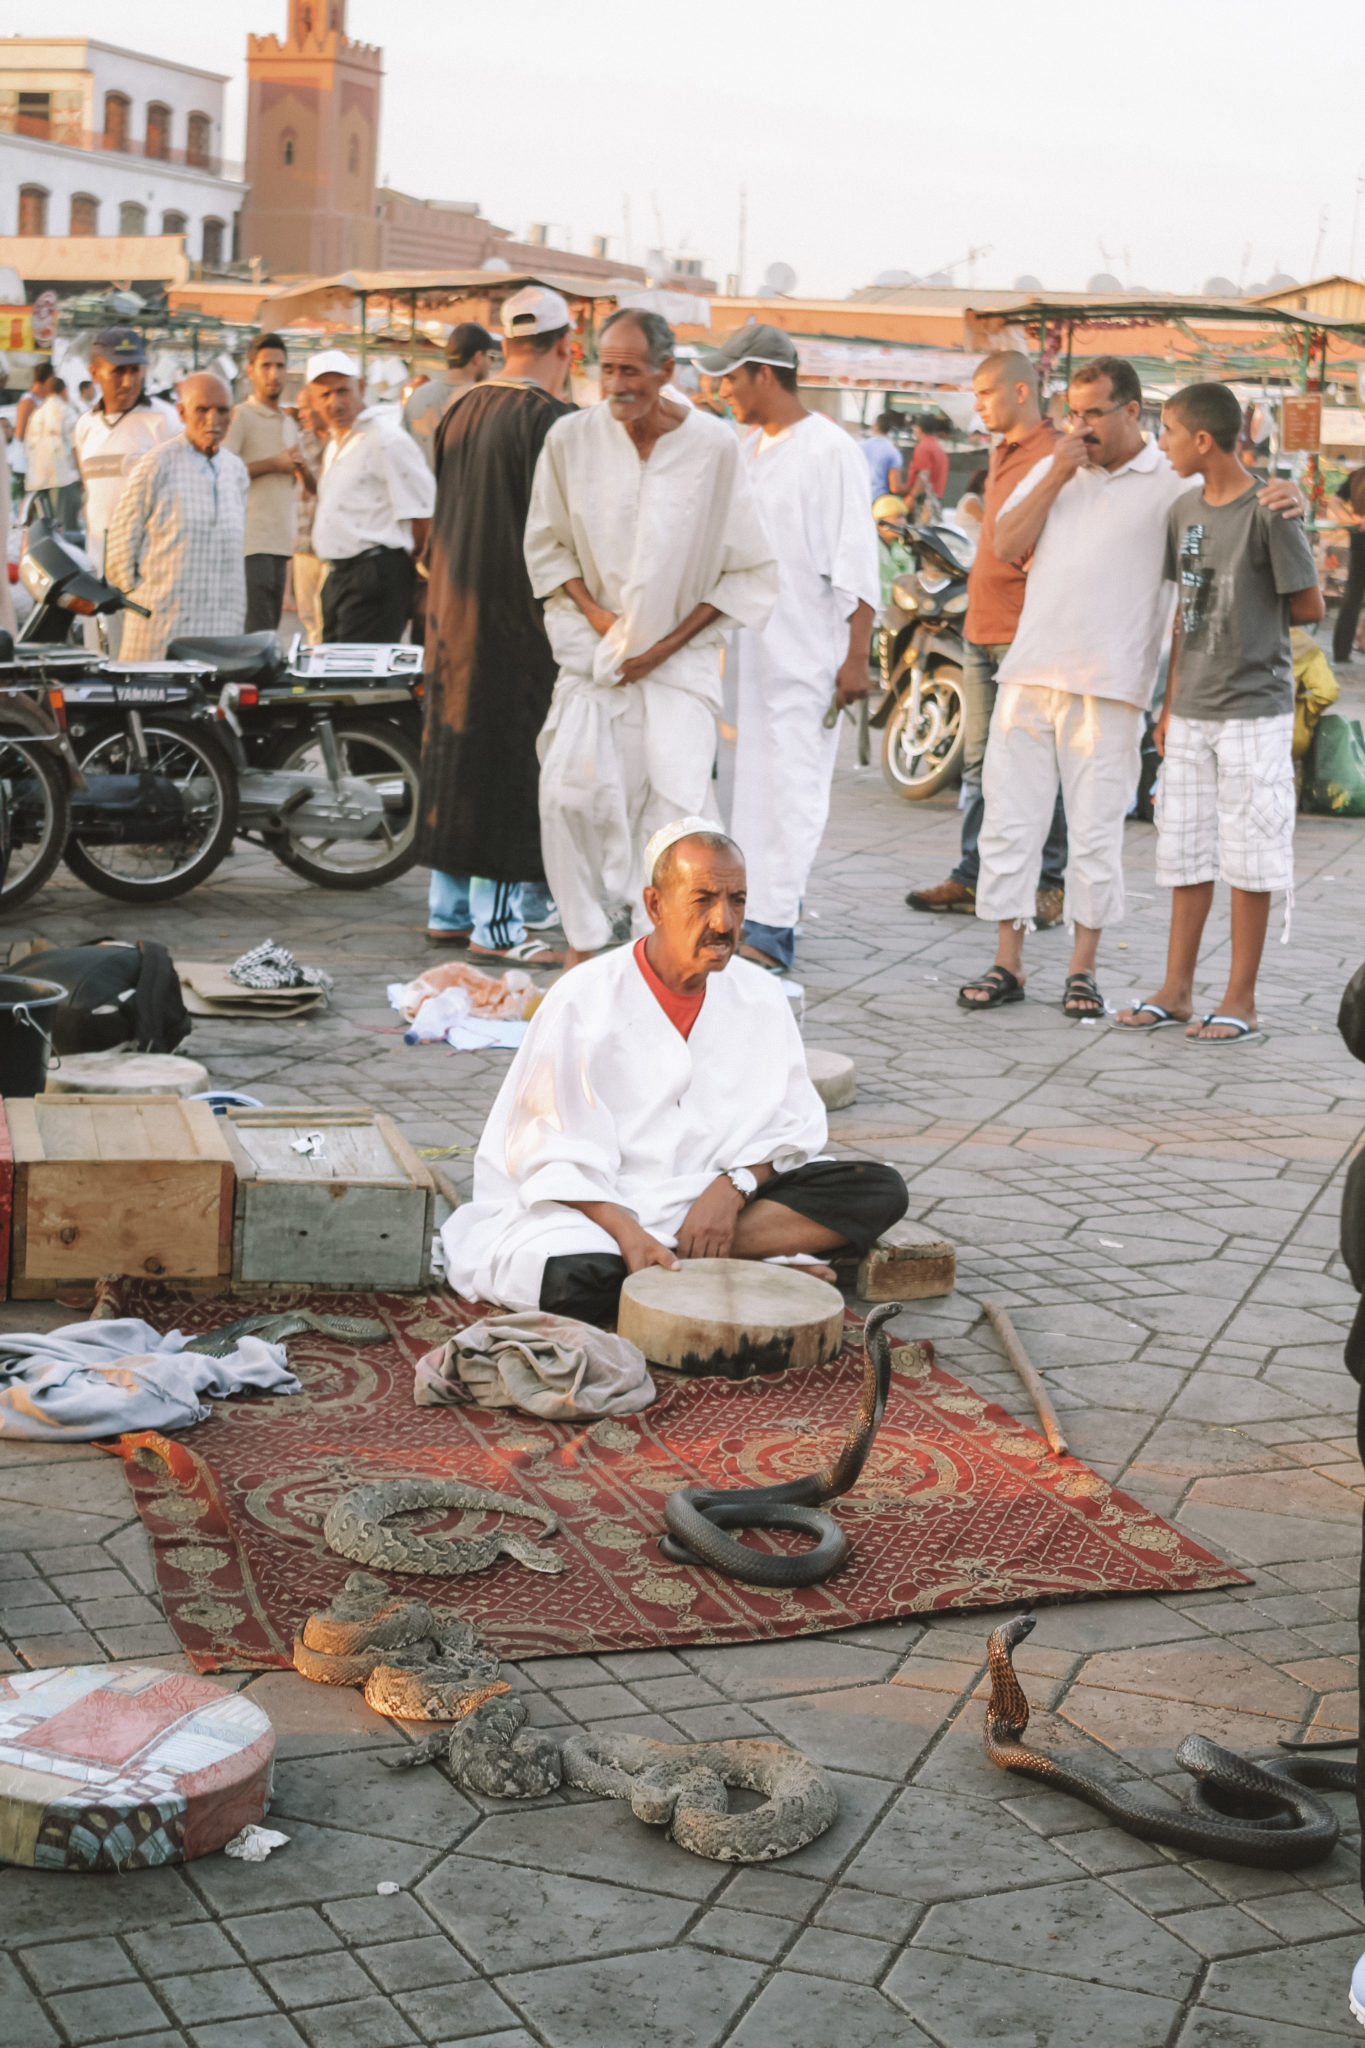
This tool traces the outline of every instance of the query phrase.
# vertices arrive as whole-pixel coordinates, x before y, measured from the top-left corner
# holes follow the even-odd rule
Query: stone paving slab
[[[1313,1872],[1259,1872],[1141,1844],[1080,1803],[992,1769],[981,1747],[987,1616],[953,1614],[775,1644],[532,1661],[509,1673],[539,1726],[633,1727],[679,1741],[764,1733],[799,1742],[835,1772],[842,1812],[830,1834],[779,1866],[737,1870],[692,1859],[617,1807],[570,1794],[519,1806],[462,1796],[434,1769],[392,1778],[382,1760],[409,1737],[359,1699],[279,1673],[226,1676],[270,1712],[280,1739],[276,1819],[291,1843],[260,1868],[217,1859],[115,1881],[0,1870],[0,2037],[20,2048],[135,2040],[144,2048],[380,2048],[409,2041],[479,2048],[861,2048],[1006,2040],[1055,2048],[1311,2048],[1356,2037],[1344,1993],[1365,1933],[1353,1817],[1343,1799],[1344,1846]],[[954,991],[990,957],[990,934],[972,920],[911,915],[903,891],[948,873],[958,832],[950,797],[908,806],[844,761],[799,951],[807,1039],[858,1059],[859,1100],[830,1120],[834,1150],[897,1162],[910,1180],[913,1213],[957,1241],[957,1292],[911,1308],[897,1327],[935,1342],[947,1368],[1028,1421],[1028,1403],[980,1309],[985,1294],[1007,1303],[1080,1456],[1254,1574],[1248,1587],[1047,1608],[1019,1657],[1040,1748],[1171,1792],[1177,1743],[1193,1727],[1261,1752],[1279,1736],[1354,1728],[1360,1467],[1340,1346],[1355,1300],[1335,1246],[1341,1173],[1365,1121],[1365,1075],[1335,1037],[1335,1008],[1365,927],[1365,828],[1349,821],[1301,819],[1293,945],[1267,949],[1264,1047],[1196,1054],[1174,1032],[1136,1041],[1061,1016],[1064,933],[1029,941],[1030,1000],[996,1016],[964,1018]],[[331,1011],[293,1024],[197,1023],[189,1047],[215,1079],[273,1102],[374,1102],[417,1144],[455,1147],[442,1164],[460,1187],[508,1056],[405,1047],[382,990],[427,964],[421,876],[369,896],[328,896],[241,847],[205,890],[132,919],[61,874],[8,933],[67,943],[98,931],[159,938],[188,957],[228,959],[268,935],[337,975]],[[137,1655],[186,1668],[158,1607],[149,1549],[116,1465],[91,1447],[0,1445],[0,1670]],[[1152,829],[1128,829],[1129,921],[1101,943],[1099,980],[1114,1005],[1157,984],[1168,901],[1154,889]],[[1226,905],[1217,905],[1200,987],[1214,1000],[1226,969]],[[76,1310],[10,1302],[3,1326],[51,1328]]]

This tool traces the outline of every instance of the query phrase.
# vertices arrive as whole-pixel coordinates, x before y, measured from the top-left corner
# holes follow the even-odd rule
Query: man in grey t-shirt
[[[1188,1044],[1216,1047],[1265,1039],[1255,1009],[1255,990],[1273,891],[1292,899],[1295,792],[1292,758],[1294,687],[1289,627],[1321,619],[1324,607],[1310,544],[1298,516],[1267,512],[1235,451],[1241,427],[1241,405],[1225,385],[1204,382],[1177,392],[1165,407],[1161,445],[1178,474],[1203,480],[1175,502],[1169,513],[1164,577],[1176,584],[1178,597],[1166,699],[1154,733],[1163,761],[1157,798],[1157,881],[1174,891],[1166,979],[1154,997],[1118,1014],[1118,1028],[1149,1033],[1184,1021]],[[1223,1001],[1203,1017],[1193,1015],[1193,984],[1202,934],[1219,872],[1231,886],[1231,970]]]
[[[417,386],[403,408],[403,423],[421,449],[433,474],[435,469],[435,444],[440,425],[450,405],[467,391],[488,378],[498,343],[482,325],[467,321],[454,327],[447,342],[447,369],[442,376]]]

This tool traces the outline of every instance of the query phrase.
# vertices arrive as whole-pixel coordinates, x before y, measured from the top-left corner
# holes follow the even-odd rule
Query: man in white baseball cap
[[[513,340],[537,335],[558,334],[572,327],[570,306],[560,293],[548,287],[537,285],[528,285],[506,299],[501,309],[500,322],[504,337]]]
[[[828,417],[807,411],[798,394],[798,356],[791,336],[769,324],[747,325],[699,362],[746,431],[742,446],[748,471],[781,571],[779,599],[766,625],[739,631],[731,643],[734,677],[727,659],[727,685],[737,678],[737,733],[731,825],[749,860],[744,954],[767,968],[791,969],[802,899],[825,826],[841,721],[830,712],[866,694],[869,681],[869,643],[879,592],[877,541],[867,501],[867,470],[857,443]]]
[[[415,578],[414,556],[424,548],[435,498],[434,480],[416,443],[377,408],[364,409],[360,367],[350,355],[336,348],[315,352],[307,366],[308,381],[331,434],[318,480],[312,542],[315,554],[329,566],[321,592],[324,641],[393,642],[401,640],[412,612]]]

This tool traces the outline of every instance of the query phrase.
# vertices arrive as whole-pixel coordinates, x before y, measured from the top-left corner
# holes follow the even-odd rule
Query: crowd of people
[[[521,965],[575,966],[629,930],[645,935],[643,850],[653,834],[679,816],[718,820],[714,775],[723,668],[737,723],[729,827],[748,860],[742,954],[779,975],[792,967],[802,902],[826,822],[841,708],[867,694],[872,633],[883,594],[877,532],[940,516],[950,472],[942,419],[887,413],[860,443],[801,400],[796,344],[779,328],[750,325],[698,360],[707,395],[680,390],[673,333],[657,313],[622,307],[598,334],[600,403],[580,410],[571,400],[572,316],[556,291],[532,285],[506,299],[497,336],[473,321],[452,330],[444,374],[415,383],[402,408],[366,404],[360,366],[341,348],[319,350],[292,405],[285,340],[266,331],[251,342],[241,403],[214,372],[185,377],[173,407],[145,392],[145,343],[131,326],[97,334],[78,405],[46,362],[18,410],[31,516],[83,531],[94,561],[150,614],[112,622],[112,652],[157,659],[172,638],[277,631],[289,589],[309,640],[424,643],[428,706],[417,848],[431,875],[426,932],[431,943]],[[1173,394],[1158,438],[1142,430],[1142,387],[1127,360],[1096,355],[1074,369],[1062,419],[1045,416],[1031,360],[1004,350],[977,367],[974,400],[993,447],[954,515],[974,546],[964,630],[962,826],[959,858],[946,880],[909,891],[912,910],[973,913],[996,928],[995,960],[959,992],[965,1009],[993,1009],[1023,1000],[1026,933],[1066,921],[1074,934],[1062,1006],[1076,1020],[1110,1014],[1095,974],[1100,933],[1123,916],[1122,833],[1138,781],[1140,740],[1169,639],[1169,669],[1154,738],[1160,754],[1157,878],[1175,892],[1170,958],[1163,986],[1114,1021],[1131,1032],[1181,1025],[1203,1045],[1260,1037],[1254,986],[1274,892],[1292,901],[1292,681],[1287,628],[1323,615],[1296,485],[1258,482],[1239,455],[1240,410],[1226,387],[1204,383]],[[1218,874],[1232,885],[1232,974],[1217,1010],[1195,1017],[1192,979]],[[1365,512],[1349,479],[1338,510],[1352,530],[1350,599],[1365,594]]]

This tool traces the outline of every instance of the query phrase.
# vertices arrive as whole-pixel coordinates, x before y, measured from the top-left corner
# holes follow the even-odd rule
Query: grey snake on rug
[[[1259,1765],[1198,1734],[1188,1735],[1176,1753],[1176,1762],[1194,1778],[1184,1810],[1160,1804],[1142,1787],[1110,1783],[1022,1746],[1030,1708],[1012,1664],[1012,1649],[1034,1629],[1035,1617],[1027,1613],[998,1626],[989,1637],[990,1696],[985,1719],[985,1750],[993,1763],[1087,1802],[1128,1833],[1191,1854],[1269,1869],[1294,1869],[1324,1860],[1336,1844],[1340,1826],[1334,1813],[1307,1788],[1355,1791],[1356,1766],[1315,1756],[1310,1750],[1337,1744],[1295,1746],[1298,1752]]]
[[[832,1464],[815,1473],[770,1487],[743,1489],[683,1488],[673,1494],[663,1507],[667,1532],[659,1541],[660,1552],[673,1563],[708,1567],[749,1583],[775,1587],[801,1587],[821,1583],[835,1573],[849,1557],[849,1541],[834,1519],[815,1505],[846,1493],[859,1478],[880,1426],[890,1389],[891,1365],[890,1342],[882,1327],[902,1310],[903,1303],[889,1301],[870,1311],[864,1329],[864,1369],[861,1399],[855,1422]],[[795,1530],[818,1538],[814,1549],[796,1553],[757,1551],[726,1533],[730,1529],[761,1528]]]
[[[267,1342],[283,1342],[286,1338],[310,1331],[351,1343],[379,1342],[390,1335],[383,1321],[346,1315],[325,1316],[303,1309],[254,1314],[189,1340],[185,1346],[186,1350],[214,1357],[226,1357],[237,1348],[241,1336],[254,1335]]]

